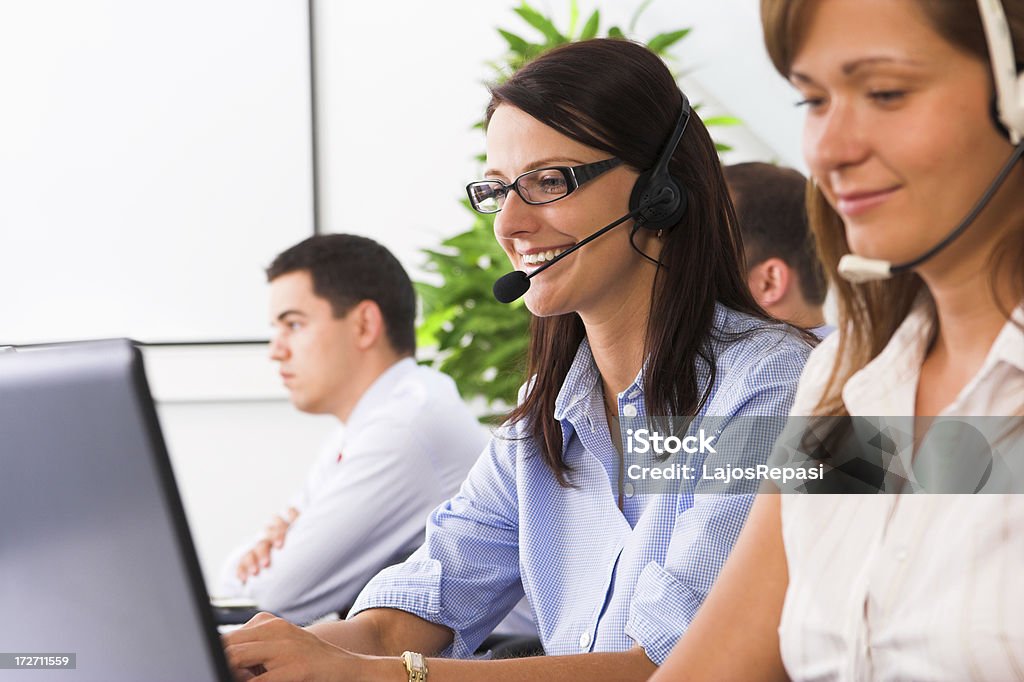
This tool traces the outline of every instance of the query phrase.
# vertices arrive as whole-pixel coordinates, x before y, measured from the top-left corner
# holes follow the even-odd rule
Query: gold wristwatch
[[[409,651],[407,651],[402,654],[401,658],[408,674],[408,682],[426,682],[428,671],[426,666],[426,662],[422,654]]]

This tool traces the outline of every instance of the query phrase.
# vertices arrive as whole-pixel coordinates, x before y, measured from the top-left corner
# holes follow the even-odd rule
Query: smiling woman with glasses
[[[777,419],[737,425],[741,417],[785,415],[809,348],[797,332],[768,318],[752,299],[740,267],[741,241],[714,145],[702,121],[691,114],[666,64],[644,47],[622,40],[594,40],[561,47],[536,59],[493,90],[487,113],[487,178],[466,188],[475,209],[495,215],[495,235],[515,269],[531,272],[625,214],[624,223],[537,274],[524,299],[533,316],[526,382],[519,400],[455,497],[431,513],[423,546],[406,561],[383,571],[364,589],[346,622],[319,625],[304,631],[265,614],[226,638],[228,656],[237,671],[261,665],[282,679],[330,679],[453,682],[464,680],[643,680],[661,663],[706,596],[745,519],[754,486],[726,495],[709,481],[650,490],[627,472],[656,460],[628,452],[620,419],[634,425],[671,416],[688,442],[710,421],[725,425],[710,438],[723,458],[738,452],[764,462],[776,434]],[[464,660],[526,593],[546,656],[502,661]],[[631,196],[652,209],[665,202],[666,191],[643,176],[664,155],[669,176],[688,196],[654,230],[629,219]],[[410,472],[411,487],[431,472]],[[696,465],[713,455],[700,454],[687,461]]]

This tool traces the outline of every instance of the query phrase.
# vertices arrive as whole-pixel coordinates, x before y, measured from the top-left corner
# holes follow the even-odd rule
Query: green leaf
[[[426,347],[430,347],[438,345],[438,335],[447,319],[455,312],[454,306],[450,306],[442,310],[437,310],[434,314],[425,317],[423,322],[417,330],[417,344]]]
[[[631,19],[629,25],[629,33],[635,33],[637,23],[639,19],[649,6],[653,0],[644,0],[638,7]]]
[[[570,5],[570,19],[567,34],[570,38],[575,34],[575,30],[579,19],[579,11],[578,0],[571,0]]]
[[[651,39],[648,43],[648,48],[657,54],[661,54],[677,42],[686,36],[692,30],[688,28],[660,34]]]
[[[511,51],[524,56],[530,52],[530,45],[526,40],[519,36],[503,29],[498,28],[498,31],[508,44]]]
[[[608,38],[624,39],[626,37],[622,30],[617,26],[612,26],[608,31]]]
[[[567,38],[561,34],[550,20],[524,2],[522,5],[514,10],[522,18],[529,24],[543,33],[550,45],[558,45],[567,42]]]
[[[742,122],[739,118],[731,116],[716,116],[703,119],[705,126],[735,126],[742,125]]]
[[[588,40],[596,37],[599,29],[600,15],[599,10],[595,10],[590,16],[585,24],[579,37],[579,40]]]

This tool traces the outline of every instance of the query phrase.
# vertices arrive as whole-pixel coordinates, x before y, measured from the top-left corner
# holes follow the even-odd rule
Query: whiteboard
[[[267,338],[264,268],[277,252],[314,232],[309,19],[305,0],[0,0],[0,305],[0,345],[121,335],[153,343]]]

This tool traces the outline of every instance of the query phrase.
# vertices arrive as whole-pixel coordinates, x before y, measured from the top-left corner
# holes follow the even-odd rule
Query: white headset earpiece
[[[1016,146],[1024,136],[1024,74],[1018,74],[1012,36],[1004,10],[1000,0],[977,0],[989,50],[996,89],[999,120],[1010,131],[1011,141]]]

